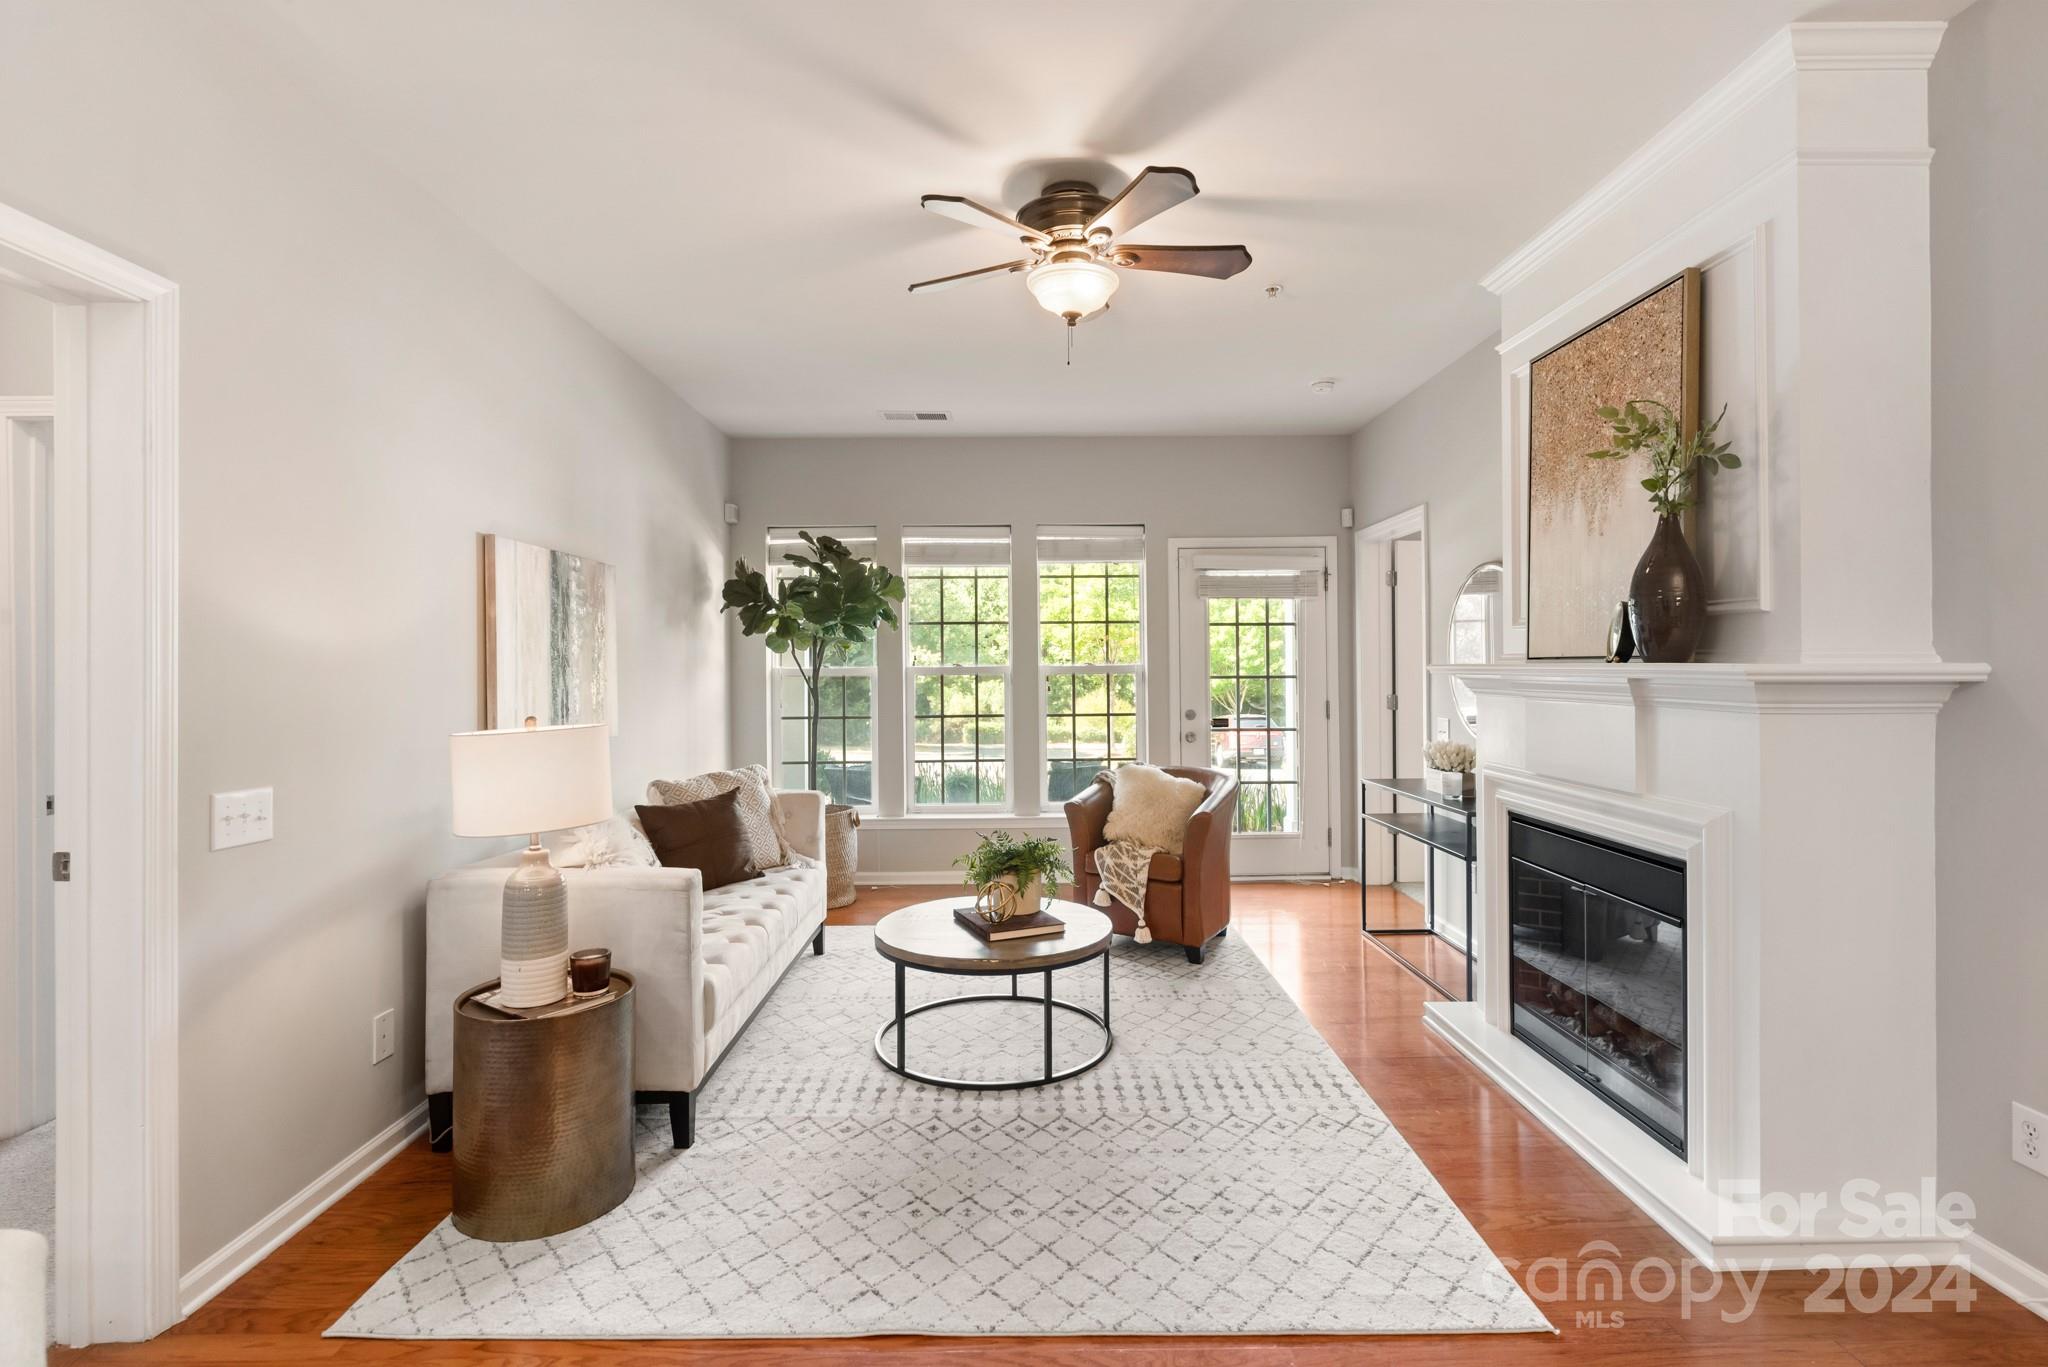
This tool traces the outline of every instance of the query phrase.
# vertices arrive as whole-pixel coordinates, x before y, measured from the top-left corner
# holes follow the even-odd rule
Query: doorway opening
[[[55,897],[49,878],[55,797],[51,635],[50,476],[54,442],[54,310],[48,301],[0,282],[0,507],[0,833],[0,1062],[0,1228],[31,1229],[55,1244],[57,1146]],[[55,1323],[54,1277],[46,1277],[45,1324]]]
[[[42,811],[47,838],[18,825],[11,834],[16,895],[50,902],[49,974],[55,1166],[54,1339],[68,1345],[149,1338],[177,1321],[177,288],[167,280],[18,211],[0,204],[0,285],[46,300],[52,325],[46,412],[5,421],[11,477],[19,487],[17,454],[47,434],[47,458],[23,457],[47,471],[49,759],[41,784],[0,783],[0,802]]]

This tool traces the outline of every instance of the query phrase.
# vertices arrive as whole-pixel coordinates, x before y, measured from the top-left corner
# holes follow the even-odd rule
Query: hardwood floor
[[[1731,1282],[1709,1301],[1549,1298],[1556,1274],[1531,1263],[1563,1257],[1575,1291],[1587,1246],[1625,1269],[1649,1257],[1680,1262],[1681,1250],[1611,1186],[1420,1024],[1427,988],[1359,935],[1357,886],[1264,884],[1236,888],[1231,935],[1260,955],[1490,1244],[1513,1267],[1560,1332],[1556,1335],[1240,1339],[1226,1338],[873,1339],[669,1342],[474,1342],[327,1340],[320,1332],[448,1211],[448,1161],[418,1142],[187,1321],[151,1343],[52,1353],[52,1363],[190,1364],[511,1362],[533,1367],[591,1364],[874,1363],[906,1359],[938,1367],[1084,1361],[1122,1367],[1201,1367],[1205,1364],[1323,1367],[1354,1363],[1821,1363],[1865,1364],[2048,1363],[2048,1324],[1985,1287],[1967,1314],[1939,1304],[1929,1313],[1809,1313],[1803,1304],[1824,1282],[1816,1275],[1780,1273],[1764,1280],[1753,1313],[1741,1318],[1742,1296]],[[864,923],[934,892],[930,888],[870,889],[832,923]]]

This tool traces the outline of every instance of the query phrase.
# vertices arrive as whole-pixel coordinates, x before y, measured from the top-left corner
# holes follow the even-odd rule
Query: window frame
[[[1051,797],[1052,757],[1050,750],[1049,680],[1059,675],[1130,674],[1134,681],[1136,742],[1133,763],[1149,763],[1149,742],[1147,684],[1150,626],[1147,596],[1148,581],[1143,527],[1135,528],[1139,551],[1132,561],[1087,562],[1064,559],[1047,561],[1038,548],[1047,535],[1043,527],[1034,541],[1033,582],[1038,604],[1033,645],[1035,681],[1034,696],[1038,730],[1038,779],[1035,797],[1039,814],[1060,813],[1066,800]],[[1138,568],[1138,661],[1134,664],[1046,664],[1042,658],[1046,627],[1042,589],[1046,564],[1090,564],[1135,563]]]
[[[914,587],[919,571],[938,570],[942,577],[949,568],[973,571],[1000,569],[1006,584],[1007,613],[1001,623],[1008,635],[1008,664],[917,664],[913,661],[913,622],[908,593],[900,616],[903,743],[903,813],[914,816],[1013,816],[1018,814],[1016,723],[1017,602],[1016,543],[1014,527],[993,525],[978,527],[905,527],[902,532],[902,573],[908,590]],[[997,803],[922,802],[918,801],[917,698],[919,680],[926,677],[974,677],[978,709],[981,678],[1000,678],[1003,692],[1003,798]],[[992,541],[1000,534],[1006,551],[1002,560],[950,566],[943,561],[913,561],[911,547],[918,542],[943,541],[948,532]],[[975,764],[978,784],[982,762],[977,734]],[[975,626],[997,625],[979,618],[979,596],[977,592]]]
[[[771,788],[782,791],[785,763],[802,767],[804,761],[784,756],[782,686],[786,679],[802,682],[802,676],[789,655],[775,653],[762,644],[767,661],[768,768]],[[854,810],[869,814],[879,813],[879,754],[878,701],[880,692],[878,631],[873,661],[865,665],[823,665],[819,671],[820,691],[828,678],[859,678],[867,680],[869,701],[867,721],[870,727],[867,801],[844,803]],[[772,526],[764,534],[764,570],[773,586],[783,573],[796,569],[782,561],[777,532],[793,534],[800,530],[837,537],[859,553],[864,544],[868,558],[877,557],[879,545],[876,527],[816,527]],[[803,716],[811,746],[815,750],[819,718],[814,714]],[[829,786],[823,790],[832,801]]]

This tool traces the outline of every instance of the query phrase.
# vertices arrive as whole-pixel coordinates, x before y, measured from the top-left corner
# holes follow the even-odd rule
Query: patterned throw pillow
[[[737,789],[740,795],[737,804],[745,836],[749,861],[757,871],[789,865],[792,853],[783,836],[778,820],[767,769],[760,764],[737,769],[711,772],[680,781],[656,780],[648,788],[649,802],[666,805],[700,801]]]

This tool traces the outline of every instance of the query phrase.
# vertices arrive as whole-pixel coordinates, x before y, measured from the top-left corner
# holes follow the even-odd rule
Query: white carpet
[[[445,1220],[345,1313],[330,1335],[450,1338],[827,1336],[873,1334],[1325,1334],[1548,1331],[1550,1326],[1249,948],[1228,937],[1196,968],[1174,946],[1119,943],[1113,957],[1114,1052],[1097,1070],[1048,1089],[976,1094],[903,1082],[873,1058],[872,1035],[891,1010],[892,976],[866,928],[832,928],[825,958],[801,957],[701,1095],[696,1147],[671,1152],[665,1110],[641,1112],[638,1187],[626,1203],[590,1226],[545,1240],[498,1246],[461,1237]],[[995,1052],[1028,1069],[1042,1048],[1042,1007],[962,1006],[911,1020],[911,1066],[959,1076]],[[1056,973],[1057,996],[1095,1007],[1100,1003],[1100,963]],[[1060,1012],[1061,1056],[1084,1057],[1101,1038],[1089,1023]],[[980,990],[975,983],[911,972],[913,1000]]]
[[[55,1251],[55,1121],[0,1141],[0,1228],[32,1230],[41,1233]],[[45,1279],[45,1326],[54,1326],[53,1284]]]

